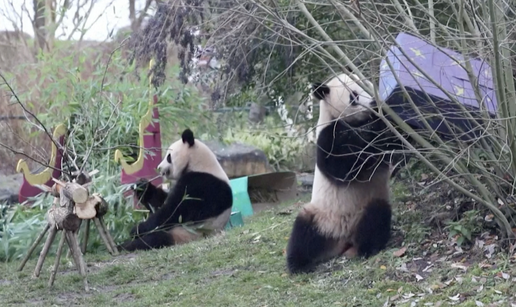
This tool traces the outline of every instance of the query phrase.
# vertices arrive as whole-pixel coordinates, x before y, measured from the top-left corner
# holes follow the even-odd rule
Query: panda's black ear
[[[182,135],[182,139],[183,143],[188,143],[190,147],[194,145],[195,141],[193,132],[189,129],[187,129],[183,131]]]
[[[319,100],[321,100],[325,98],[330,92],[330,88],[326,85],[319,83],[315,83],[312,85],[313,93],[314,97]]]

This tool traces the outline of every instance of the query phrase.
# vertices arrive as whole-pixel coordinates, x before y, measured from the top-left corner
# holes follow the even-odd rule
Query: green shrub
[[[66,144],[67,152],[78,167],[88,171],[96,169],[101,171],[94,176],[90,191],[100,193],[109,204],[109,211],[105,217],[106,224],[115,241],[119,242],[127,237],[129,229],[138,221],[142,220],[142,213],[132,210],[133,202],[124,198],[122,194],[129,187],[120,184],[121,168],[114,160],[114,151],[119,148],[127,156],[129,146],[138,142],[138,130],[140,119],[148,110],[149,100],[154,91],[150,92],[149,83],[146,71],[136,72],[133,66],[128,64],[120,51],[106,54],[83,50],[76,54],[65,55],[62,50],[56,50],[52,53],[40,54],[39,61],[35,64],[21,68],[28,77],[24,80],[31,90],[19,93],[20,100],[29,110],[33,110],[49,132],[59,123],[67,123],[70,132]],[[207,123],[210,119],[207,112],[203,110],[203,101],[195,88],[183,87],[171,73],[171,80],[167,80],[158,93],[162,142],[165,148],[170,140],[176,140],[183,128],[210,127]],[[22,257],[45,225],[45,215],[52,202],[48,195],[41,195],[35,199],[35,203],[29,207],[17,206],[10,208],[0,206],[0,261],[8,261]],[[105,248],[97,232],[92,227],[88,247],[89,251]],[[27,123],[27,131],[32,133],[33,139],[47,137],[40,129],[33,129],[33,123]],[[73,163],[69,163],[63,166],[65,170],[75,170]],[[42,242],[32,256],[36,256],[42,246]],[[15,89],[22,86],[13,83]],[[177,72],[177,67],[168,68]],[[213,132],[203,128],[206,133]],[[35,106],[36,100],[41,105]],[[56,252],[54,247],[50,253]]]

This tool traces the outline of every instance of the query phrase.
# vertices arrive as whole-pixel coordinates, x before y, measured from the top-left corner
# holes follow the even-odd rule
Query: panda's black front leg
[[[154,228],[156,228],[154,224],[148,223],[145,221],[143,222],[136,224],[138,225],[133,226],[131,230],[130,231],[130,236],[133,237],[139,237],[148,234],[154,230]]]
[[[152,183],[145,179],[140,179],[135,185],[134,190],[137,198],[141,204],[142,204],[152,213],[163,205],[168,194],[164,190],[153,185]]]
[[[339,120],[323,128],[319,134],[317,141],[317,166],[322,173],[336,182],[337,184],[344,183],[354,180],[363,169],[371,166],[375,163],[377,158],[372,156],[369,144],[369,139],[370,135],[362,133],[359,127],[353,127],[341,120]]]

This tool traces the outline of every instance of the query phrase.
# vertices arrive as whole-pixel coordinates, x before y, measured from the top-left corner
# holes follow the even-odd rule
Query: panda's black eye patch
[[[350,93],[350,97],[349,97],[351,105],[357,105],[359,100],[359,96],[357,92],[355,91],[351,91]]]
[[[171,155],[169,154],[168,153],[166,160],[167,158],[167,162],[169,163],[172,163],[171,159]]]

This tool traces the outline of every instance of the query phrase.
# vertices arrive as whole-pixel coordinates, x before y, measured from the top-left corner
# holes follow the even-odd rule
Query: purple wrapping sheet
[[[491,68],[486,61],[475,59],[470,59],[474,74],[476,75],[482,101],[480,108],[466,71],[459,63],[464,63],[464,59],[461,54],[446,48],[436,47],[414,36],[404,33],[400,33],[395,40],[400,47],[393,45],[380,65],[379,94],[400,117],[414,128],[424,128],[424,124],[419,120],[417,115],[403,93],[400,84],[404,86],[419,109],[425,116],[431,127],[446,138],[460,137],[463,141],[478,137],[482,130],[482,121],[476,121],[466,120],[464,112],[457,103],[452,101],[448,95],[436,86],[434,82],[441,86],[449,94],[465,106],[473,117],[481,118],[480,110],[488,110],[491,117],[494,117],[497,111],[497,103],[492,78]],[[394,69],[391,71],[386,59],[389,60]],[[431,78],[427,80],[421,70]],[[437,105],[437,110],[433,105],[428,99]],[[444,123],[443,118],[451,129]],[[408,60],[401,50],[408,56]]]

